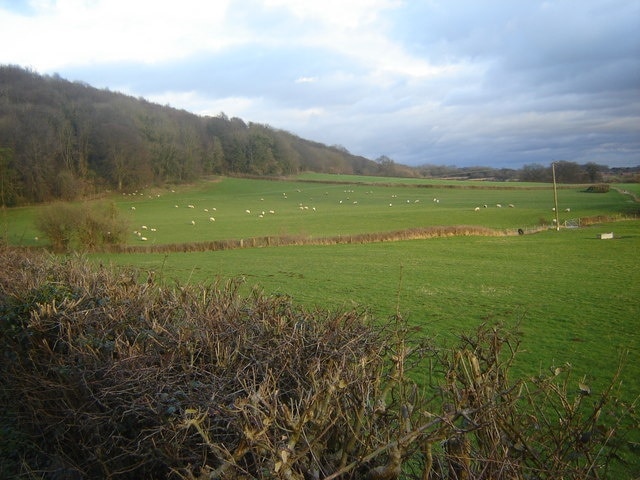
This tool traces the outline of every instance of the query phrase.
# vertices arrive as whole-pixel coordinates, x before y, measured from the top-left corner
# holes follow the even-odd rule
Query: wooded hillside
[[[379,174],[385,165],[351,154],[342,147],[333,147],[303,139],[288,132],[226,116],[223,112],[215,117],[203,117],[181,110],[151,103],[145,100],[63,79],[56,75],[45,76],[14,66],[0,66],[0,204],[11,206],[26,202],[40,202],[55,199],[70,199],[104,189],[133,190],[143,186],[187,182],[209,174],[285,175],[305,171],[366,174]]]

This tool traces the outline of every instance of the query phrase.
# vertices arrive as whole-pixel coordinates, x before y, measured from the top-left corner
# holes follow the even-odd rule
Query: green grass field
[[[336,176],[342,181],[352,177],[353,184],[317,183],[328,176],[306,175],[315,182],[254,180],[226,178],[220,181],[206,182],[190,187],[176,187],[174,191],[165,189],[109,197],[117,202],[130,226],[129,245],[141,245],[137,231],[148,240],[146,244],[153,245],[285,235],[316,237],[370,233],[420,227],[452,225],[475,225],[497,229],[534,228],[544,224],[550,225],[555,216],[552,189],[533,188],[529,184],[503,183],[503,188],[449,188],[441,182],[420,181],[424,187],[416,186],[417,179],[401,184],[400,179],[376,179],[385,185],[363,184],[369,177]],[[559,215],[561,224],[568,219],[598,215],[626,215],[636,213],[638,207],[629,196],[613,191],[606,194],[584,194],[584,187],[574,187],[559,190]],[[0,220],[4,239],[11,245],[35,246],[44,243],[33,222],[36,207],[3,210]],[[478,187],[483,181],[467,185]],[[387,186],[393,180],[398,186]],[[468,184],[458,181],[457,186]]]
[[[626,399],[640,395],[640,366],[635,360],[640,353],[640,272],[637,265],[640,252],[640,222],[631,220],[574,229],[549,230],[527,236],[459,237],[378,243],[260,248],[194,253],[91,255],[97,261],[136,265],[169,282],[207,282],[219,277],[245,277],[247,289],[257,286],[268,293],[283,293],[310,307],[367,309],[375,319],[383,320],[398,310],[411,324],[422,326],[425,335],[447,339],[482,322],[502,322],[522,330],[524,337],[520,368],[528,373],[569,362],[595,385],[601,385],[612,375],[622,351],[630,351],[623,384]],[[476,188],[451,188],[443,182],[358,177],[305,175],[294,181],[276,181],[225,178],[200,184],[112,197],[130,224],[130,245],[155,245],[283,235],[318,237],[380,232],[439,225],[474,225],[504,230],[552,225],[553,192],[549,185],[518,184],[456,183]],[[560,220],[598,216],[630,216],[637,214],[638,206],[630,196],[614,191],[604,194],[584,193],[584,187],[563,187],[558,191]],[[44,244],[32,221],[38,208],[9,209],[2,212],[3,234],[9,244],[32,246]],[[596,240],[596,234],[613,230],[614,240]],[[637,192],[636,185],[624,185],[619,188]],[[141,232],[148,240],[144,243],[134,231]],[[331,180],[346,183],[319,183]]]
[[[384,319],[398,310],[412,324],[421,326],[425,334],[446,340],[483,322],[501,322],[521,329],[524,337],[521,368],[528,373],[570,362],[580,374],[601,385],[611,376],[622,352],[629,351],[625,387],[630,398],[640,395],[640,364],[634,361],[640,354],[640,273],[637,260],[640,253],[640,224],[630,221],[606,226],[616,234],[615,240],[598,240],[595,235],[603,230],[600,226],[546,232],[520,237],[461,237],[358,245],[296,246],[194,253],[95,256],[102,261],[136,265],[145,271],[152,270],[165,281],[183,283],[211,282],[217,278],[244,277],[247,288],[258,286],[266,292],[286,294],[305,305],[327,308],[365,308],[374,318]]]

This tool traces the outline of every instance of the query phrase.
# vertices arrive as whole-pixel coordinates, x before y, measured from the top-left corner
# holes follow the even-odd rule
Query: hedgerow
[[[255,289],[251,295],[239,295],[239,280],[216,281],[208,285],[159,285],[150,277],[139,282],[140,271],[93,266],[81,257],[60,257],[2,249],[0,253],[0,345],[3,351],[0,399],[6,407],[0,415],[0,477],[48,478],[305,479],[552,479],[605,478],[616,459],[622,459],[629,444],[624,428],[638,426],[634,409],[614,398],[615,371],[609,388],[597,393],[574,380],[569,366],[554,367],[534,379],[509,379],[520,337],[498,326],[482,326],[452,347],[439,346],[421,337],[397,316],[387,322],[371,321],[365,310],[343,311],[308,310],[297,306],[286,296],[266,296]]]

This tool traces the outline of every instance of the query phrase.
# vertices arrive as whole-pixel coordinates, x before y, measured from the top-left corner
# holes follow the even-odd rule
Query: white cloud
[[[0,39],[3,44],[12,44],[11,52],[5,52],[0,59],[4,62],[17,62],[23,64],[26,59],[39,70],[50,70],[69,65],[96,64],[108,62],[129,61],[149,63],[178,59],[204,49],[219,49],[238,41],[237,36],[224,28],[224,20],[229,1],[181,0],[177,9],[175,3],[144,0],[139,1],[123,0],[51,0],[37,2],[32,5],[37,14],[24,16],[0,10],[0,21],[3,27]],[[24,38],[24,32],[31,32],[32,38]],[[17,38],[24,39],[16,43]]]
[[[295,81],[295,83],[313,83],[317,81],[319,79],[316,77],[301,76],[303,77],[298,77]]]
[[[284,8],[300,19],[323,23],[334,29],[345,29],[356,30],[374,23],[385,10],[400,6],[402,2],[391,0],[334,0],[312,1],[288,0],[265,0],[264,4],[268,7],[275,7]]]

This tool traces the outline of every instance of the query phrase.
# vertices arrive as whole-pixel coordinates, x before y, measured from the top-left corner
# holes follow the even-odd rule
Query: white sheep
[[[136,209],[135,206],[132,206],[131,209],[133,211],[137,210]]]
[[[508,207],[511,208],[515,208],[515,205],[513,204],[509,204]]]
[[[195,207],[195,206],[190,204],[189,203],[188,208],[194,209]]]
[[[475,210],[476,211],[480,211],[480,207],[475,207],[474,211]]]
[[[570,208],[566,208],[565,210],[566,212],[570,212],[572,210]]]
[[[143,225],[140,227],[144,230],[146,230],[149,228],[145,225]]]
[[[147,241],[147,238],[145,237],[140,237],[140,240],[143,241]]]
[[[151,228],[150,230],[151,232],[155,232],[158,230],[155,228]]]
[[[498,203],[497,205],[496,203],[496,207],[498,208],[502,208],[502,205]]]
[[[249,214],[252,212],[248,209],[244,211],[248,214]]]
[[[191,223],[193,225],[195,225],[196,222],[194,221],[196,220],[192,220]]]
[[[269,210],[270,215],[271,214],[275,214],[275,211],[273,210]]]
[[[209,221],[211,222],[215,222],[215,218],[213,217],[209,217]]]

